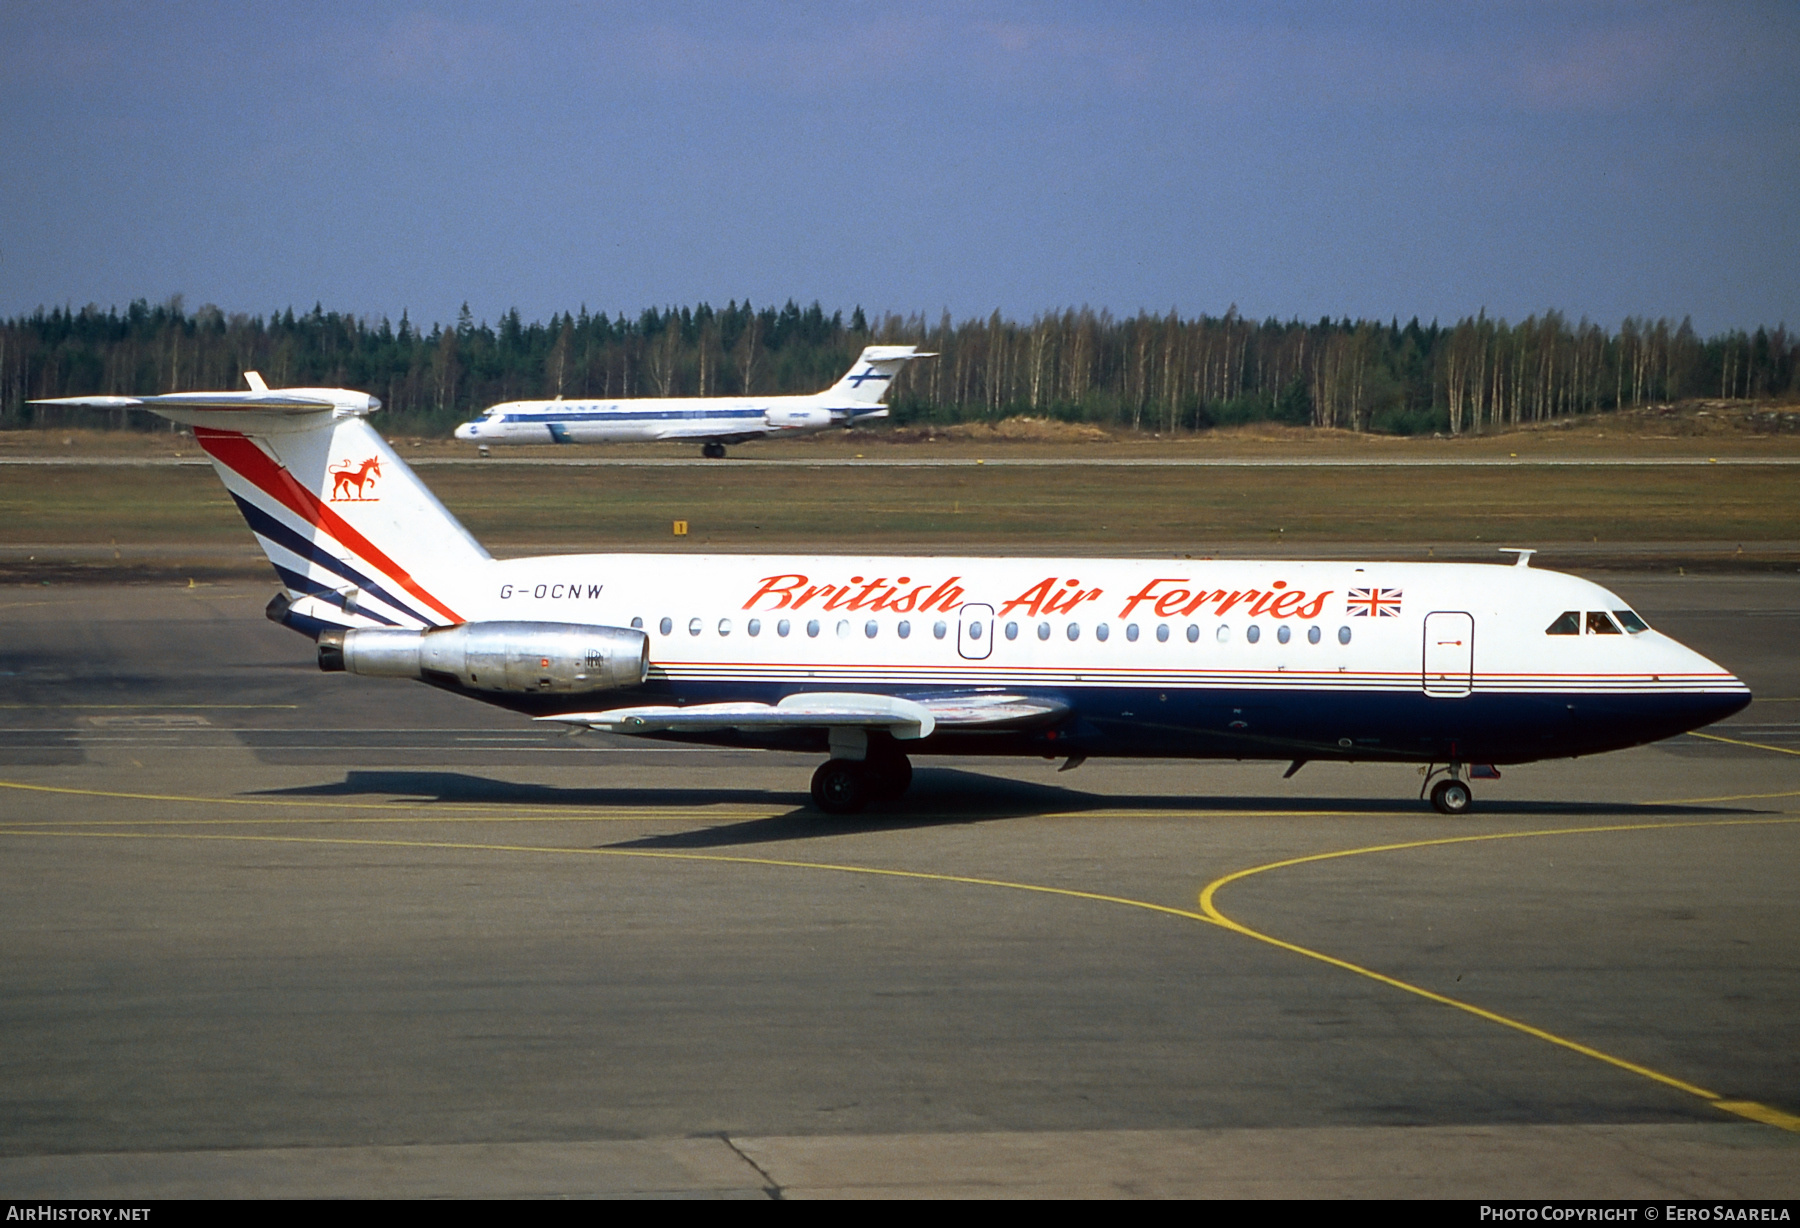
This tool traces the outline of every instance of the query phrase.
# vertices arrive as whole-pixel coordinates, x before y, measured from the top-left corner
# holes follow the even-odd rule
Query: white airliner
[[[1290,776],[1309,760],[1412,762],[1426,768],[1432,804],[1450,814],[1472,804],[1468,779],[1494,775],[1494,766],[1590,754],[1659,740],[1722,719],[1751,702],[1747,687],[1723,668],[1652,629],[1611,591],[1580,578],[1533,568],[1523,550],[1514,565],[1243,561],[597,554],[493,560],[365,421],[380,403],[366,394],[332,389],[269,390],[250,372],[254,392],[72,398],[40,403],[145,408],[191,426],[285,585],[267,616],[316,639],[322,669],[421,681],[545,720],[642,737],[828,753],[811,784],[819,808],[841,814],[906,791],[912,754],[1027,755],[1078,762],[1093,756],[1286,760]]]
[[[846,375],[823,393],[795,396],[549,400],[507,402],[491,406],[483,416],[456,428],[456,439],[478,443],[483,454],[495,444],[559,444],[681,440],[701,441],[704,457],[724,457],[726,445],[770,436],[814,432],[834,426],[848,427],[889,414],[881,402],[896,373],[908,361],[936,356],[911,346],[868,346]]]

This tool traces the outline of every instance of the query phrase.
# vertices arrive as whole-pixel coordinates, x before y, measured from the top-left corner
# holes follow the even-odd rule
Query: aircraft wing
[[[897,739],[912,740],[930,736],[937,722],[929,710],[914,701],[878,695],[821,692],[788,696],[775,705],[752,702],[719,703],[685,706],[649,706],[539,717],[543,721],[582,725],[606,732],[625,734],[646,734],[666,732],[698,732],[728,729],[762,730],[840,728],[884,729]]]
[[[702,421],[675,423],[657,431],[655,437],[658,441],[677,440],[692,440],[715,441],[727,444],[734,444],[767,437],[773,432],[764,428],[746,429],[727,422]]]
[[[936,695],[919,700],[934,716],[940,727],[974,730],[1029,727],[1054,723],[1070,711],[1070,705],[1059,699],[988,692]]]
[[[667,732],[704,732],[730,728],[752,730],[856,728],[885,730],[901,741],[928,738],[936,728],[977,729],[1015,728],[1055,722],[1070,710],[1067,704],[1055,699],[988,693],[935,696],[917,699],[855,693],[820,692],[792,695],[772,706],[754,701],[683,706],[648,706],[540,717],[542,721],[580,725],[616,734],[651,734]]]

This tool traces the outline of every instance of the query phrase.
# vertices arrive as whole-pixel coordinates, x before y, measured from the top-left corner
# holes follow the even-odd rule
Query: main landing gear
[[[845,815],[859,812],[872,801],[896,800],[906,793],[912,780],[912,767],[906,755],[897,751],[878,755],[873,753],[863,760],[830,758],[816,770],[811,783],[811,796],[819,809],[830,815]]]
[[[723,459],[726,455],[726,445],[718,442],[705,442],[702,447],[702,454],[705,459]]]

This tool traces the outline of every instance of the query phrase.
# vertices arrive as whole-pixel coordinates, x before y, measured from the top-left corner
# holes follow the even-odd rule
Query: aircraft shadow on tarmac
[[[651,812],[660,807],[686,807],[733,804],[744,805],[803,804],[805,794],[750,788],[568,788],[495,779],[467,773],[423,770],[348,770],[342,782],[259,791],[259,796],[288,797],[347,797],[386,796],[445,803],[586,807],[642,807]]]
[[[796,793],[752,788],[568,788],[499,780],[467,773],[399,770],[349,771],[342,782],[260,791],[259,796],[322,798],[378,796],[444,803],[584,807],[641,807],[650,819],[658,809],[715,805],[791,805],[793,809],[782,815],[743,819],[721,816],[717,825],[612,843],[608,848],[691,849],[816,839],[872,831],[967,824],[1081,812],[1151,811],[1200,819],[1216,814],[1270,811],[1287,815],[1384,816],[1415,811],[1432,819],[1428,804],[1411,798],[1192,796],[1095,794],[1063,787],[992,777],[953,768],[920,768],[904,800],[876,804],[857,816],[825,816]],[[1696,805],[1487,800],[1476,815],[1442,821],[1446,834],[1479,833],[1482,818],[1647,819],[1750,813],[1746,808]]]

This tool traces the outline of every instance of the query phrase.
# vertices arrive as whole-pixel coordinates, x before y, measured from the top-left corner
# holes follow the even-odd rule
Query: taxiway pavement
[[[847,822],[816,816],[804,798],[812,760],[568,736],[420,686],[317,673],[309,644],[261,618],[270,585],[9,587],[0,602],[0,1191],[12,1197],[265,1193],[1108,1194],[1292,1193],[1481,1196],[1793,1197],[1800,1189],[1800,654],[1800,576],[1606,577],[1655,624],[1745,676],[1759,702],[1710,734],[1575,763],[1527,765],[1477,789],[1478,812],[1449,821],[1417,802],[1418,776],[1405,767],[1312,765],[1285,782],[1279,764],[1090,763],[1069,774],[1037,761],[923,760],[906,803]]]

